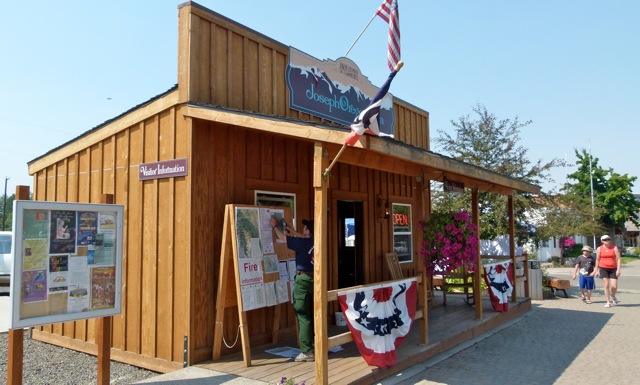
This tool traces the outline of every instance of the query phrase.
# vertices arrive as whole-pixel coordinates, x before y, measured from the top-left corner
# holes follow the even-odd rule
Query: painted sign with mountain
[[[290,108],[349,126],[357,115],[370,104],[378,89],[360,71],[356,64],[350,59],[343,57],[335,61],[327,59],[321,61],[290,46],[289,63],[286,72],[286,82],[290,92]],[[388,92],[382,103],[380,114],[380,135],[393,137],[394,127],[393,96]]]

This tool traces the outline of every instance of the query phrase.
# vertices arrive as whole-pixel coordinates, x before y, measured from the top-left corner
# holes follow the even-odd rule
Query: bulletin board
[[[13,207],[14,257],[11,279],[11,329],[121,314],[123,215],[124,209],[123,205],[53,202],[16,200]]]
[[[226,308],[237,307],[240,323],[240,333],[246,367],[250,365],[250,351],[247,326],[246,312],[265,307],[276,306],[272,342],[277,341],[280,312],[280,306],[291,303],[293,284],[295,273],[295,253],[287,248],[286,241],[279,239],[274,228],[274,224],[285,234],[285,223],[291,225],[292,215],[290,208],[240,205],[226,205],[220,259],[220,272],[216,310],[216,323],[213,352],[213,359],[219,359],[222,346],[222,327]]]

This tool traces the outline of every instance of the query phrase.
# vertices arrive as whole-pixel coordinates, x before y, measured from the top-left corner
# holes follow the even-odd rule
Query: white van
[[[10,286],[10,278],[12,267],[12,256],[11,252],[12,242],[12,232],[8,231],[0,231],[0,286]]]

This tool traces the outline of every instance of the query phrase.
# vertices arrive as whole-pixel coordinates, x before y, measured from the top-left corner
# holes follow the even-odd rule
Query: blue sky
[[[452,131],[451,121],[470,114],[478,102],[499,118],[516,118],[534,122],[521,131],[521,144],[528,148],[529,160],[560,158],[575,162],[574,149],[590,148],[593,156],[599,158],[600,166],[628,176],[640,176],[640,167],[637,161],[638,125],[637,112],[640,105],[640,1],[632,0],[521,0],[517,1],[479,0],[399,0],[402,55],[405,66],[391,85],[393,95],[429,112],[433,138],[439,130]],[[16,185],[33,185],[26,163],[90,129],[173,86],[177,81],[177,8],[181,1],[160,0],[56,1],[33,0],[26,2],[11,1],[4,4],[0,17],[0,177],[9,177],[7,192],[12,195]],[[323,60],[343,57],[380,4],[382,0],[326,0],[322,2],[235,0],[200,0],[200,4],[276,40]],[[376,17],[348,56],[373,83],[380,85],[387,77],[386,54],[387,25]],[[574,167],[555,170],[552,177],[561,184]],[[636,182],[632,192],[640,195],[640,181]],[[545,192],[555,186],[543,185]]]

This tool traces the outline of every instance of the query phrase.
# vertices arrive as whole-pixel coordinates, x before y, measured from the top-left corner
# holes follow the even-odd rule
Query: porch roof
[[[352,148],[347,148],[338,161],[345,163],[439,181],[446,179],[463,183],[468,188],[511,196],[514,190],[535,194],[540,194],[540,186],[535,185],[463,162],[449,157],[406,144],[389,138],[367,135],[363,135],[362,139]],[[279,117],[202,104],[188,103],[185,112],[185,116],[219,123],[245,127],[250,129],[312,141],[319,141],[327,144],[329,159],[333,159],[341,148],[348,130],[326,124]]]

